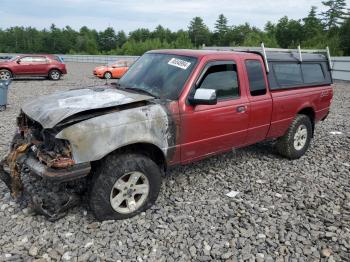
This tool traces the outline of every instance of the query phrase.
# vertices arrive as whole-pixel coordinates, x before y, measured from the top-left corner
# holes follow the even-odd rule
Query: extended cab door
[[[248,100],[242,86],[243,81],[239,67],[235,61],[215,61],[206,63],[203,67],[200,75],[190,92],[195,92],[197,88],[212,89],[216,89],[218,101],[216,105],[190,105],[188,102],[181,113],[181,160],[184,163],[203,158],[216,153],[226,151],[244,144],[247,132],[249,116]]]
[[[268,83],[265,68],[262,60],[254,59],[246,59],[245,63],[247,82],[249,86],[248,98],[250,103],[250,107],[249,124],[247,137],[246,142],[247,145],[256,143],[264,140],[267,136],[270,127],[272,114],[272,100],[271,95],[268,88]]]

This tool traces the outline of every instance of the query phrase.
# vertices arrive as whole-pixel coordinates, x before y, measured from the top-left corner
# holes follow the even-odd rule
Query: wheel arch
[[[113,77],[113,73],[109,70],[108,70],[103,73],[103,77],[106,77],[104,76],[108,73],[110,73],[112,79]]]
[[[0,70],[8,70],[11,74],[13,78],[14,74],[13,72],[10,68],[4,67],[0,67]]]
[[[54,68],[50,68],[48,72],[48,76],[49,75],[51,71],[56,70],[60,72],[62,75],[63,73],[59,68],[53,67]]]
[[[312,125],[312,136],[314,135],[315,125],[315,118],[316,116],[315,111],[311,106],[307,106],[300,110],[299,111],[297,114],[304,115],[308,116],[311,121]]]
[[[166,157],[163,151],[156,145],[151,143],[145,142],[138,142],[136,143],[128,144],[116,149],[105,156],[104,155],[103,159],[112,154],[134,153],[136,153],[144,155],[148,157],[154,161],[161,169],[166,170],[167,168],[167,164]],[[97,160],[97,162],[99,161],[101,160]]]

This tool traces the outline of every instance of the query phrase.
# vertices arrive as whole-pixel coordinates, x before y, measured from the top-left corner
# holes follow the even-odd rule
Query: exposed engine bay
[[[70,174],[75,163],[71,156],[71,149],[68,141],[54,138],[58,130],[50,129],[43,129],[40,124],[30,119],[22,111],[17,119],[18,131],[14,137],[11,146],[11,150],[7,157],[0,162],[0,176],[11,191],[11,195],[23,205],[28,206],[37,213],[46,216],[50,220],[55,220],[60,218],[65,215],[65,211],[79,203],[81,195],[85,189],[86,183],[86,179],[76,179],[77,177],[64,176],[65,173]],[[89,173],[90,167],[84,169],[84,177]],[[68,181],[74,179],[74,181]]]

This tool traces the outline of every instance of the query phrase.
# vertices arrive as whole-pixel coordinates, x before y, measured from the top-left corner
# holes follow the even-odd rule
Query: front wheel
[[[311,141],[312,135],[312,123],[309,117],[305,115],[298,115],[293,121],[286,134],[277,141],[277,151],[282,155],[290,159],[297,159],[304,155],[309,147]]]
[[[89,204],[92,211],[98,220],[116,220],[130,218],[151,207],[155,202],[159,194],[161,183],[161,172],[159,167],[149,158],[140,154],[127,153],[125,154],[112,154],[103,159],[99,166],[93,169],[89,197]]]
[[[106,72],[104,75],[104,78],[107,79],[111,79],[112,78],[112,74],[110,72]]]
[[[61,77],[61,72],[58,70],[54,70],[56,69],[52,70],[48,73],[50,74],[48,75],[50,80],[52,80],[56,81],[60,79]]]
[[[1,70],[0,71],[0,80],[8,80],[12,78],[12,74],[9,70],[3,69]]]

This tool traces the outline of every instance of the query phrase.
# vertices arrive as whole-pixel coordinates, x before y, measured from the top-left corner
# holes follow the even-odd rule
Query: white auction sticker
[[[172,58],[168,63],[168,64],[173,66],[178,67],[185,70],[191,65],[191,63],[180,59],[174,58]]]

